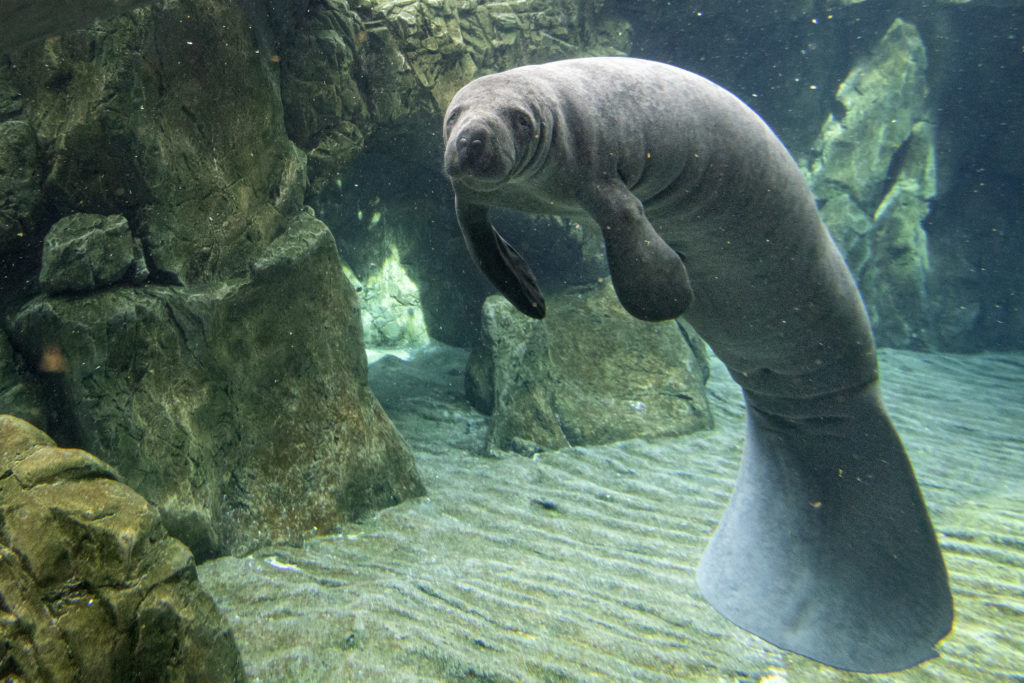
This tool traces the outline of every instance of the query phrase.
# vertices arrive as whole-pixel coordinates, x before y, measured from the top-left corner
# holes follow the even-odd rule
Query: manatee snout
[[[445,171],[450,178],[472,177],[479,180],[496,181],[503,181],[509,176],[515,157],[513,145],[509,135],[502,135],[502,129],[486,121],[472,121],[452,129],[449,133],[446,145],[445,160]]]
[[[463,168],[471,168],[482,160],[486,150],[485,146],[487,137],[485,131],[473,131],[461,136],[456,140],[456,150],[458,155],[459,165]]]

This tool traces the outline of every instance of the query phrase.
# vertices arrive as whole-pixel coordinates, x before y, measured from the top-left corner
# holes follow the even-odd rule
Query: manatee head
[[[446,112],[444,127],[445,146],[444,169],[449,178],[480,189],[501,184],[523,173],[533,159],[542,142],[545,125],[538,103],[530,101],[527,93],[515,87],[515,80],[508,78],[506,74],[495,74],[477,79],[464,87],[455,95]]]

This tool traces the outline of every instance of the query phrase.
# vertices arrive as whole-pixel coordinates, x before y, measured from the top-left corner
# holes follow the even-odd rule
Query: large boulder
[[[343,274],[336,248],[327,227],[308,214],[299,214],[244,277],[208,285],[120,287],[72,297],[39,297],[23,307],[13,319],[17,345],[34,368],[62,361],[47,374],[60,423],[51,427],[67,441],[101,454],[121,472],[126,482],[159,507],[166,526],[203,558],[226,552],[246,553],[259,543],[296,540],[317,529],[329,529],[374,508],[394,504],[423,490],[410,454],[369,389],[356,296]]]
[[[110,22],[31,45],[11,57],[11,64],[4,74],[23,101],[22,119],[32,127],[44,160],[43,191],[51,222],[75,212],[125,216],[135,237],[141,238],[153,278],[162,283],[183,284],[214,281],[244,274],[260,252],[283,229],[288,217],[302,208],[305,185],[305,157],[286,136],[278,88],[264,52],[260,50],[244,11],[237,4],[219,0],[171,0],[122,15]]]
[[[707,367],[703,357],[703,341],[676,320],[653,324],[634,319],[621,308],[609,283],[600,286],[572,288],[548,298],[548,316],[541,322],[524,316],[498,295],[485,301],[480,344],[473,350],[467,370],[467,386],[470,399],[478,409],[491,414],[487,449],[533,453],[539,450],[608,443],[633,438],[652,438],[682,435],[713,427],[705,390]]]
[[[235,641],[222,614],[199,585],[193,554],[162,527],[158,511],[122,482],[110,466],[84,451],[58,448],[46,434],[12,416],[0,415],[0,663],[5,680],[52,681],[243,681],[244,672]]]
[[[72,214],[57,221],[44,240],[41,271],[39,277],[42,290],[50,294],[94,290],[129,280],[137,284],[144,284],[149,274],[139,241],[132,236],[127,220],[122,216],[101,216],[93,214]]]

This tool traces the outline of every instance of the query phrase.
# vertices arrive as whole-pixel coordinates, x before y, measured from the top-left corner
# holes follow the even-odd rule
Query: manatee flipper
[[[694,298],[686,268],[680,254],[673,250],[655,230],[647,218],[642,204],[620,180],[598,183],[583,205],[600,226],[604,237],[608,264],[614,289],[625,310],[635,317],[647,321],[660,321],[676,318],[684,313]]]
[[[518,252],[499,235],[488,221],[488,206],[463,202],[456,195],[456,211],[458,223],[469,251],[479,268],[499,291],[521,312],[536,319],[544,318],[546,310],[545,302],[532,270]]]
[[[697,577],[702,593],[715,608],[735,624],[780,647],[837,668],[876,674],[904,669],[936,656],[933,646],[951,630],[953,611],[946,570],[911,465],[878,397],[876,381],[840,396],[785,402],[747,395],[748,423],[746,446],[736,487],[725,514],[699,566]]]

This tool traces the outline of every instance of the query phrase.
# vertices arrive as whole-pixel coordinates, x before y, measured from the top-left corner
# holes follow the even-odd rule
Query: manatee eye
[[[513,111],[511,116],[513,125],[515,126],[517,132],[525,134],[528,134],[532,132],[533,125],[531,119],[525,112],[519,111]]]
[[[451,111],[445,122],[445,128],[448,129],[452,127],[460,115],[460,111],[458,109]]]

